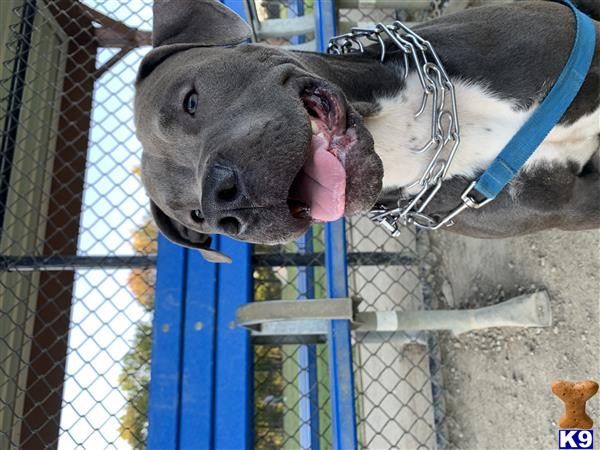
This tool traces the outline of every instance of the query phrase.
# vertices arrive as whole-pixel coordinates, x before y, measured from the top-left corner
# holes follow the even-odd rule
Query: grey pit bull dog
[[[246,23],[216,0],[165,0],[154,2],[153,50],[145,57],[139,69],[135,107],[137,134],[143,145],[142,178],[151,201],[151,211],[160,230],[174,242],[201,250],[207,259],[220,262],[228,258],[209,249],[209,233],[225,234],[240,240],[273,245],[300,237],[314,221],[327,221],[368,211],[377,202],[394,202],[400,194],[411,195],[409,186],[419,177],[430,156],[415,151],[428,139],[430,124],[426,113],[415,120],[422,93],[413,72],[402,78],[401,53],[390,47],[384,64],[379,62],[376,46],[363,53],[337,56],[245,44],[251,33]],[[548,1],[523,1],[518,3],[476,8],[421,24],[414,31],[432,43],[455,86],[462,141],[439,195],[428,207],[427,213],[442,214],[455,207],[462,191],[487,167],[545,97],[567,60],[574,40],[575,20],[568,6]],[[493,202],[481,209],[465,211],[448,231],[489,238],[513,236],[553,227],[576,230],[600,227],[600,176],[597,161],[600,131],[600,51],[597,43],[592,66],[575,101],[513,181]],[[591,15],[599,18],[597,0],[587,2]],[[595,22],[596,30],[600,36],[600,23]]]

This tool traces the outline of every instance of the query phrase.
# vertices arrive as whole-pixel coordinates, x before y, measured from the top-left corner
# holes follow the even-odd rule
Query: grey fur
[[[239,44],[251,37],[251,29],[240,17],[220,2],[212,0],[155,0],[153,7],[153,15],[155,22],[153,33],[153,46],[158,47],[173,44],[191,43],[195,45],[214,46],[234,45]]]
[[[278,243],[297,238],[311,223],[291,217],[286,203],[289,187],[307,157],[310,135],[307,113],[299,97],[304,88],[316,84],[326,87],[347,103],[347,121],[359,133],[358,156],[347,163],[349,212],[366,211],[380,195],[382,201],[392,193],[381,193],[382,163],[374,152],[372,140],[360,117],[377,111],[376,98],[400,92],[404,87],[395,70],[400,55],[391,51],[384,65],[378,62],[373,48],[362,55],[335,56],[270,48],[257,45],[231,46],[244,40],[246,27],[236,15],[225,15],[226,27],[215,23],[213,14],[205,14],[212,1],[194,2],[193,21],[185,8],[171,8],[176,1],[156,3],[154,32],[157,46],[143,61],[139,72],[135,105],[137,133],[143,145],[142,174],[159,228],[173,241],[203,250],[208,257],[219,260],[221,256],[206,249],[210,242],[205,233],[229,233],[221,220],[224,214],[235,217],[243,226],[233,234],[238,239],[263,243]],[[540,1],[525,1],[514,4],[476,8],[417,26],[417,32],[432,42],[451,76],[483,83],[496,95],[514,100],[524,110],[544,97],[568,58],[574,35],[574,22],[571,12],[563,5]],[[503,237],[527,233],[546,228],[582,229],[600,226],[599,177],[596,169],[582,174],[579,167],[545,167],[519,176],[496,200],[481,210],[465,212],[449,230],[480,237]],[[600,102],[600,53],[597,48],[591,69],[579,94],[560,122],[570,123],[593,111]],[[210,169],[216,164],[234,168],[243,190],[225,209],[210,194]],[[450,179],[431,210],[440,213],[454,206],[460,190],[471,180]],[[183,111],[182,103],[189,89],[196,89],[199,99],[199,111],[193,118]],[[199,208],[204,216],[203,224],[193,221],[189,212]],[[595,25],[600,36],[600,23]]]

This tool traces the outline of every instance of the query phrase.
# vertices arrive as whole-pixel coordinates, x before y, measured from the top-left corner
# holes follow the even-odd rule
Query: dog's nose
[[[206,186],[208,189],[204,195],[209,195],[212,201],[220,205],[226,205],[235,202],[240,194],[236,172],[230,168],[220,164],[215,164],[208,172],[206,180]]]
[[[239,182],[238,176],[235,170],[221,163],[215,163],[207,172],[204,182],[203,187],[202,201],[205,218],[214,229],[218,232],[234,236],[238,234],[242,228],[242,224],[238,216],[233,210],[239,207],[240,200],[243,195],[242,186]]]

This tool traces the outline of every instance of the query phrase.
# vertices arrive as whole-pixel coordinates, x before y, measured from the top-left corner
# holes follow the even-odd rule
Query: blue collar
[[[571,8],[576,18],[576,36],[570,56],[562,72],[546,97],[527,121],[512,138],[498,156],[476,182],[471,185],[463,195],[465,203],[471,202],[471,207],[479,207],[495,198],[514,177],[561,118],[576,96],[582,85],[590,67],[596,44],[596,36],[594,24],[590,18],[581,12],[568,0],[559,0]],[[469,196],[469,191],[474,187],[486,200],[479,202]]]

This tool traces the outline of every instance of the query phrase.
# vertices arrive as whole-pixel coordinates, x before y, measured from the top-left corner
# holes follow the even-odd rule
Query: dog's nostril
[[[220,228],[225,233],[229,235],[235,236],[235,235],[239,234],[241,227],[239,220],[234,217],[225,217],[220,219],[218,223]]]
[[[191,215],[192,220],[197,223],[204,223],[204,219],[200,210],[196,209],[197,210],[192,210]]]
[[[208,173],[206,182],[207,192],[212,199],[218,203],[230,203],[237,200],[241,193],[238,184],[238,178],[236,172],[232,169],[224,165],[218,164],[214,164]]]
[[[219,190],[217,194],[217,198],[222,201],[230,202],[235,200],[237,198],[238,190],[236,184],[233,184],[232,186]]]

